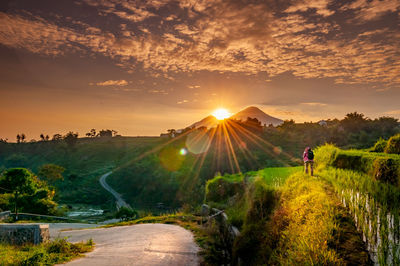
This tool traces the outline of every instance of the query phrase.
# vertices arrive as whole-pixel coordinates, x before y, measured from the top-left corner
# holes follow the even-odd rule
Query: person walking
[[[311,148],[310,147],[306,147],[303,153],[303,158],[305,170],[305,173],[308,174],[308,166],[310,166],[310,171],[312,177],[313,175],[313,170],[314,158],[314,154]]]

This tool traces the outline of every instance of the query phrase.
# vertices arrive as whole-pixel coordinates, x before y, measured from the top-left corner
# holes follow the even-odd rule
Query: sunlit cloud
[[[194,1],[190,0],[172,1],[148,1],[84,0],[79,3],[98,9],[104,16],[121,19],[118,31],[111,31],[89,23],[74,20],[78,27],[70,27],[53,22],[37,15],[10,14],[0,13],[0,43],[7,46],[27,50],[36,54],[55,56],[64,56],[68,53],[86,54],[91,57],[101,54],[113,60],[115,64],[131,74],[138,66],[146,70],[160,71],[169,77],[167,73],[188,73],[196,71],[213,71],[221,73],[234,73],[257,74],[263,71],[270,79],[287,71],[300,78],[332,78],[338,84],[382,83],[386,86],[400,85],[400,55],[398,51],[400,35],[398,30],[387,26],[371,30],[361,30],[354,27],[354,34],[343,35],[342,27],[350,27],[346,21],[331,20],[330,17],[344,12],[354,12],[358,20],[380,19],[385,14],[399,12],[399,1],[371,1],[357,0],[338,7],[328,0],[308,1],[295,1],[290,5],[286,3],[281,11],[286,16],[277,16],[272,4],[267,2],[263,3],[243,4],[238,1]],[[166,4],[173,4],[175,8],[158,13]],[[314,12],[320,19],[311,19],[305,13]],[[155,22],[142,23],[157,17]],[[161,21],[168,22],[168,25],[157,24]]]
[[[105,86],[124,86],[128,85],[128,82],[125,80],[106,80],[108,81],[94,83],[90,83],[90,85]]]

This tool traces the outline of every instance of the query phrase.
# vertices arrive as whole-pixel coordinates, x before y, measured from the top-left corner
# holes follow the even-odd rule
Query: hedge
[[[347,169],[368,174],[375,179],[395,185],[400,187],[400,155],[395,154],[377,153],[368,152],[357,150],[342,150],[330,144],[327,144],[318,148],[315,153],[315,160],[318,166],[330,166],[342,169]]]

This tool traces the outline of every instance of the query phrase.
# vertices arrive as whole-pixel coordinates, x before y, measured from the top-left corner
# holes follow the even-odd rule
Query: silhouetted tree
[[[92,137],[92,138],[96,137],[96,129],[91,129],[90,132],[86,133],[87,138],[88,137]]]
[[[52,140],[54,141],[61,140],[62,139],[62,135],[60,134],[54,134]]]
[[[21,142],[25,142],[26,136],[23,132],[21,135]]]
[[[107,130],[100,130],[99,132],[99,136],[102,137],[112,137],[113,135],[113,130],[105,129]]]
[[[20,143],[21,141],[21,136],[18,134],[17,133],[16,140],[17,138],[17,143]]]
[[[41,136],[40,137],[41,141],[45,141],[45,137],[43,133],[39,135]]]
[[[76,145],[78,137],[78,133],[75,133],[71,131],[67,133],[64,137],[65,142],[69,145],[68,146],[72,148],[73,147]]]

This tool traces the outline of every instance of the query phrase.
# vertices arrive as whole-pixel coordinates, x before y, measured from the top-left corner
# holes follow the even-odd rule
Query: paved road
[[[191,233],[181,227],[175,225],[157,224],[139,224],[139,225],[105,228],[65,231],[61,232],[61,237],[67,236],[69,241],[74,242],[85,241],[91,238],[95,241],[96,247],[93,252],[88,253],[85,257],[72,261],[67,265],[91,265],[100,266],[105,265],[109,266],[116,265],[199,265],[199,260],[197,254],[199,248],[195,243]]]
[[[96,224],[76,223],[40,223],[43,224],[49,224],[49,228],[50,236],[53,240],[55,238],[62,237],[61,232],[65,230],[82,229],[93,228],[101,226],[101,224]]]
[[[99,181],[102,187],[108,191],[115,197],[118,210],[121,207],[126,207],[130,209],[131,209],[130,205],[125,202],[122,198],[120,194],[118,193],[113,189],[106,183],[106,178],[113,172],[109,172],[101,176],[101,177]]]

